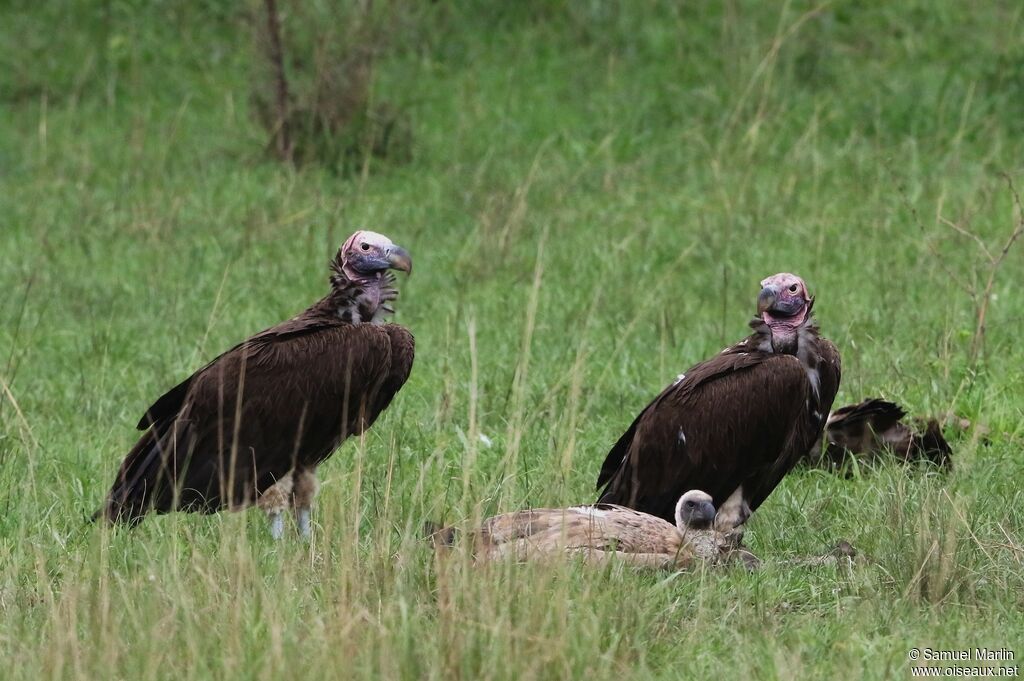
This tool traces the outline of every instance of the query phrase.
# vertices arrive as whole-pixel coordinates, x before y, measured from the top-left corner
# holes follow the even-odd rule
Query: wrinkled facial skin
[[[780,326],[796,326],[803,322],[806,317],[811,300],[804,281],[796,275],[789,273],[780,273],[767,278],[761,282],[762,289],[758,298],[757,312],[764,322],[771,327]]]
[[[395,269],[411,273],[412,262],[408,252],[393,243],[385,236],[371,231],[361,230],[352,235],[341,248],[345,272],[354,278],[369,278],[390,269]]]
[[[681,528],[698,529],[706,529],[710,527],[716,516],[716,512],[711,496],[699,490],[691,490],[682,496],[677,505],[676,514],[677,525]]]

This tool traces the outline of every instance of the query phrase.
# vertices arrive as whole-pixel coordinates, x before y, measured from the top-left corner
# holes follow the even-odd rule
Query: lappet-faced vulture
[[[612,559],[636,567],[663,569],[683,569],[702,562],[712,564],[724,563],[736,558],[751,559],[752,554],[735,550],[728,538],[711,527],[716,513],[710,495],[699,490],[689,490],[674,505],[674,524],[654,516],[616,505],[581,506],[557,509],[547,508],[519,511],[493,516],[468,535],[478,563],[511,557],[518,561],[543,559],[562,556],[581,556],[587,563],[600,564]],[[446,528],[433,533],[432,537],[439,548],[453,544],[457,534],[454,528]]]
[[[609,452],[598,479],[599,502],[622,505],[669,520],[675,503],[684,490],[701,489],[711,494],[717,509],[716,528],[740,538],[745,519],[759,507],[799,459],[804,456],[821,432],[840,383],[840,358],[833,344],[820,336],[812,315],[813,302],[802,278],[785,272],[762,280],[751,335],[682,374],[639,414]]]
[[[293,505],[302,536],[310,535],[310,509],[318,488],[315,470],[348,437],[369,428],[406,381],[414,359],[414,338],[406,328],[382,320],[397,296],[392,269],[411,272],[411,256],[385,236],[369,231],[358,231],[345,242],[331,262],[330,292],[302,313],[241,342],[164,394],[149,408],[136,427],[145,432],[125,458],[102,508],[94,515],[115,522],[137,523],[150,510],[161,513],[177,510],[212,512],[222,508],[239,509],[256,502],[270,516],[272,536],[279,539],[283,530],[282,511]]]

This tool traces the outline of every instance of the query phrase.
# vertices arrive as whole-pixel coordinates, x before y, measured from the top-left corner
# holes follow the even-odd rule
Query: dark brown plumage
[[[827,421],[823,439],[818,441],[809,452],[807,460],[809,465],[838,470],[850,457],[867,463],[889,453],[905,461],[928,460],[941,467],[950,467],[952,450],[945,439],[939,422],[934,419],[926,420],[918,429],[903,422],[906,413],[898,404],[878,398],[869,398],[859,403],[842,407],[831,413]]]
[[[801,278],[781,273],[763,281],[758,304],[759,315],[751,324],[754,334],[688,370],[644,409],[609,452],[598,478],[599,502],[623,505],[670,521],[675,501],[687,489],[702,489],[710,493],[718,510],[715,527],[727,532],[739,527],[756,510],[819,436],[840,383],[840,358],[833,344],[820,336],[811,315],[812,301]]]
[[[331,292],[298,316],[251,337],[223,354],[157,399],[137,425],[145,432],[123,462],[103,507],[95,514],[115,522],[138,522],[148,511],[165,512],[176,510],[212,512],[222,508],[239,509],[258,502],[271,516],[274,537],[281,536],[281,510],[294,504],[302,533],[309,535],[309,509],[317,488],[314,469],[348,437],[369,428],[406,381],[413,363],[414,339],[402,326],[382,322],[397,294],[389,268],[411,270],[410,256],[382,235],[364,231],[350,236],[332,263]]]

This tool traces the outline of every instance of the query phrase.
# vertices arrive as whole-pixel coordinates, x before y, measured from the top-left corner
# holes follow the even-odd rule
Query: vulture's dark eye
[[[369,244],[365,243],[362,243],[361,245],[361,249],[364,251],[368,251],[370,247]]]
[[[686,507],[688,508],[692,508],[696,505],[695,502],[691,501],[687,501],[686,503]]]
[[[789,291],[792,293],[796,293],[798,289],[798,284],[794,284],[789,287]]]

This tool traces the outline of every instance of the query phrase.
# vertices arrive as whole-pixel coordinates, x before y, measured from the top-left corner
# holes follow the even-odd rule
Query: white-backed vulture
[[[685,569],[701,562],[715,564],[739,558],[749,565],[754,558],[749,552],[735,550],[728,538],[712,528],[715,512],[710,495],[698,490],[690,490],[680,497],[674,507],[674,524],[657,517],[620,506],[605,504],[554,509],[546,508],[518,511],[490,517],[477,529],[467,534],[477,562],[482,563],[511,557],[518,561],[536,560],[569,555],[580,555],[587,563],[603,563],[611,559],[638,567],[661,569]],[[449,527],[433,533],[434,542],[440,546],[448,546],[454,543],[458,534],[455,528]]]

